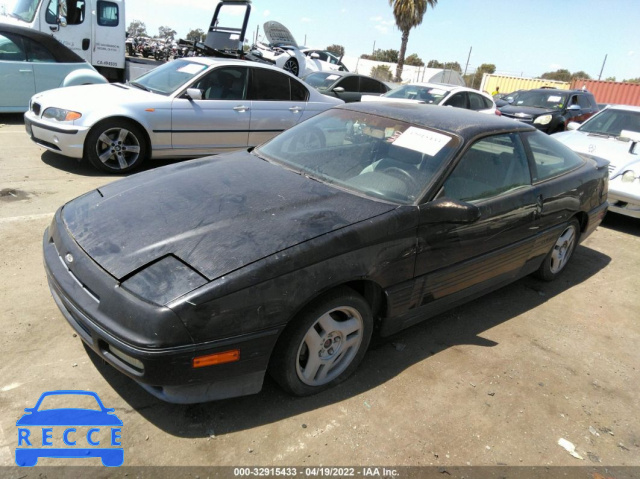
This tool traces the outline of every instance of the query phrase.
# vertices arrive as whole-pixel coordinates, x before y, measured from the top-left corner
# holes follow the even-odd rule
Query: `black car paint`
[[[50,285],[60,309],[85,342],[107,361],[158,396],[172,402],[195,402],[258,392],[274,346],[282,330],[314,297],[345,283],[363,295],[375,310],[380,334],[387,335],[510,282],[537,269],[565,224],[573,216],[580,220],[584,239],[601,220],[608,204],[600,191],[606,174],[605,163],[587,157],[581,167],[557,179],[531,185],[520,199],[511,194],[479,204],[480,220],[449,223],[429,213],[441,182],[432,185],[418,204],[402,206],[367,199],[336,190],[241,152],[214,160],[198,160],[158,169],[128,178],[73,201],[59,210],[44,238],[45,261]],[[403,105],[395,106],[373,104],[341,107],[391,116],[420,125],[426,116],[436,117],[439,125],[464,139],[462,151],[479,137],[501,131],[532,132],[531,126],[460,111]],[[186,262],[207,280],[205,284],[160,306],[127,291],[124,283],[151,262],[170,256]],[[259,230],[267,229],[266,241],[248,234],[243,225],[229,224],[231,231],[219,230],[224,249],[200,235],[196,241],[158,241],[158,231],[136,232],[141,222],[159,230],[167,227],[175,236],[206,223],[209,214],[230,220],[239,213]],[[193,356],[240,348],[241,361],[197,370],[190,367]],[[109,352],[110,344],[143,361],[146,370],[137,371]],[[234,244],[256,250],[234,258]],[[112,256],[131,250],[130,264]],[[101,245],[110,228],[116,230],[115,238]],[[140,237],[129,246],[127,234]],[[465,209],[465,204],[452,204],[448,207]],[[293,225],[291,239],[284,230]],[[69,253],[76,259],[70,263],[65,259]],[[300,201],[309,196],[320,201]],[[521,203],[514,209],[510,206],[514,200]],[[150,193],[157,189],[164,199]],[[264,195],[254,202],[251,195]],[[133,218],[121,218],[124,211]],[[204,242],[210,246],[198,251]],[[95,254],[102,266],[91,258]],[[207,264],[219,260],[221,265]]]

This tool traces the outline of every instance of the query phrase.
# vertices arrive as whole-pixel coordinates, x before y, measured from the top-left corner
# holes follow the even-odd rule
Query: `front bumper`
[[[280,330],[260,331],[195,345],[181,321],[171,309],[143,301],[121,288],[118,282],[93,262],[66,232],[59,210],[51,227],[45,231],[43,242],[45,268],[52,296],[63,315],[84,343],[110,365],[137,382],[149,392],[162,400],[175,403],[195,403],[257,393],[261,389],[270,354]],[[231,350],[240,349],[240,361],[199,368],[192,367],[194,357]],[[68,261],[69,256],[73,257],[72,263]]]
[[[613,212],[636,218],[640,218],[640,183],[636,180],[630,183],[625,183],[621,181],[621,176],[609,181],[609,188],[608,197],[610,205],[609,210]]]
[[[83,157],[84,143],[90,127],[82,126],[61,124],[40,118],[32,111],[27,111],[24,116],[25,129],[33,141],[39,145],[49,150],[68,157],[80,159]]]

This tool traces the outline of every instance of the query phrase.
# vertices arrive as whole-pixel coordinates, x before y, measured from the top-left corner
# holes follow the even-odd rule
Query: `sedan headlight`
[[[552,115],[550,114],[546,114],[540,116],[535,119],[533,123],[535,124],[546,125],[552,120]]]
[[[82,117],[82,114],[78,112],[57,108],[52,107],[46,109],[41,117],[48,119],[52,119],[58,121],[71,121],[76,120]]]
[[[632,183],[637,177],[635,171],[631,170],[626,170],[622,175],[621,181],[627,183]]]

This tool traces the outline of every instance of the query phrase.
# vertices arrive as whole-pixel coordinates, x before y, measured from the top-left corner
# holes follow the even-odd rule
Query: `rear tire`
[[[364,298],[350,288],[342,287],[322,296],[311,303],[292,321],[279,338],[273,351],[269,371],[273,378],[289,393],[300,396],[312,395],[332,387],[343,381],[353,373],[363,358],[369,345],[373,329],[373,318],[370,306]]]
[[[544,260],[535,275],[538,278],[545,281],[551,281],[557,278],[564,270],[572,256],[578,243],[580,232],[580,224],[574,217],[565,228],[556,241],[553,247]]]
[[[87,137],[85,144],[85,155],[92,165],[102,171],[109,173],[125,173],[139,168],[148,155],[148,148],[146,138],[141,128],[131,121],[116,119],[110,119],[99,123],[93,127]]]

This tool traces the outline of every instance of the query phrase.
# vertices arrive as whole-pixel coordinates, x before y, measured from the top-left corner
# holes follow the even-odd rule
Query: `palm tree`
[[[401,77],[402,73],[408,40],[410,30],[421,24],[425,13],[428,6],[435,7],[437,0],[389,0],[390,7],[392,6],[397,26],[402,33],[400,50],[396,73],[396,81],[401,81]]]

